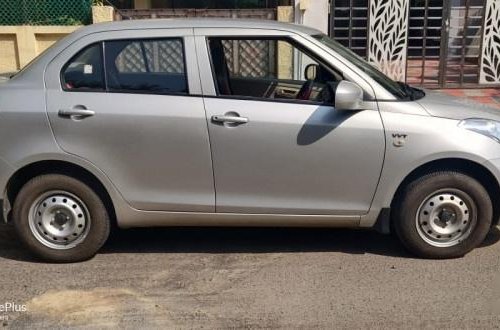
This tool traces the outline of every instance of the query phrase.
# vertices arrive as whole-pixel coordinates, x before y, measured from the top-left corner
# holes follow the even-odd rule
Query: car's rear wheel
[[[487,191],[477,180],[462,173],[451,171],[443,171],[428,174],[416,179],[405,187],[396,203],[393,221],[395,230],[402,242],[410,251],[419,256],[429,258],[450,258],[463,256],[479,245],[483,241],[490,229],[492,220],[492,203]]]
[[[82,182],[72,177],[56,174],[48,174],[33,178],[22,187],[15,200],[13,208],[13,219],[16,230],[23,243],[35,254],[45,260],[55,262],[73,262],[85,260],[93,257],[106,241],[110,230],[110,222],[106,209],[98,195],[88,186]]]

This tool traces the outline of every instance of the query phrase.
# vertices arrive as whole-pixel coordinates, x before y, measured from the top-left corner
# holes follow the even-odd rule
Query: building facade
[[[0,0],[4,5],[0,11],[0,72],[9,72],[19,70],[30,60],[54,42],[79,26],[97,21],[108,20],[108,8],[113,12],[109,19],[139,19],[188,16],[271,19],[308,25],[328,34],[341,43],[369,61],[394,79],[429,88],[500,88],[500,0],[247,0],[69,0],[65,1],[49,0]],[[91,10],[92,4],[112,5],[114,7],[98,7]],[[102,19],[97,15],[91,16],[97,12],[105,13],[106,18]]]
[[[280,6],[292,6],[294,10],[293,22],[310,25],[329,34],[341,43],[368,60],[394,79],[430,88],[459,88],[500,87],[500,0],[310,0],[182,0],[111,0],[118,9],[144,11],[152,11],[166,9],[228,10],[251,9],[275,10]],[[276,19],[278,15],[270,15],[270,19]]]

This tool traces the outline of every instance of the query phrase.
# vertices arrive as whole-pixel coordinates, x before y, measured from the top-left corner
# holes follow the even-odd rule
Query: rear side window
[[[120,91],[130,91],[160,93],[188,94],[183,45],[182,39],[178,38],[169,38],[167,39],[141,40],[129,40],[111,41],[105,42],[105,53],[107,85],[109,90]]]
[[[83,49],[68,62],[63,69],[62,77],[63,87],[66,90],[85,90],[92,91],[105,89],[103,65],[102,47],[100,43],[91,45]]]

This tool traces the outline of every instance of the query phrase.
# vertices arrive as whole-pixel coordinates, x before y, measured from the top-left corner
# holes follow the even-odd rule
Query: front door
[[[106,40],[82,40],[59,55],[49,67],[47,77],[47,111],[57,142],[63,150],[86,159],[94,164],[106,174],[128,202],[135,208],[143,210],[214,212],[215,197],[210,149],[202,97],[189,96],[200,93],[192,35],[192,30],[144,31],[135,30],[106,33],[101,38]]]
[[[383,126],[378,111],[368,110],[358,112],[337,110],[323,102],[326,84],[343,79],[342,73],[315,60],[312,54],[289,39],[277,37],[247,37],[243,38],[208,37],[205,43],[215,77],[216,95],[204,99],[208,123],[214,168],[217,212],[271,214],[327,214],[354,215],[366,213],[369,209],[378,181],[382,165],[385,145]],[[304,71],[312,65],[317,69],[314,77],[309,77]],[[262,65],[263,60],[272,61],[274,65]]]

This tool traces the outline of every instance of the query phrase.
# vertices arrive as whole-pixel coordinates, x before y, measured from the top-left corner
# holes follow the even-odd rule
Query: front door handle
[[[211,117],[211,118],[213,122],[223,123],[234,124],[245,124],[249,122],[248,118],[232,115],[215,115]]]
[[[59,110],[58,115],[62,117],[68,117],[74,119],[82,119],[88,117],[90,117],[95,115],[95,111],[87,109],[74,108],[72,109],[63,109]]]

